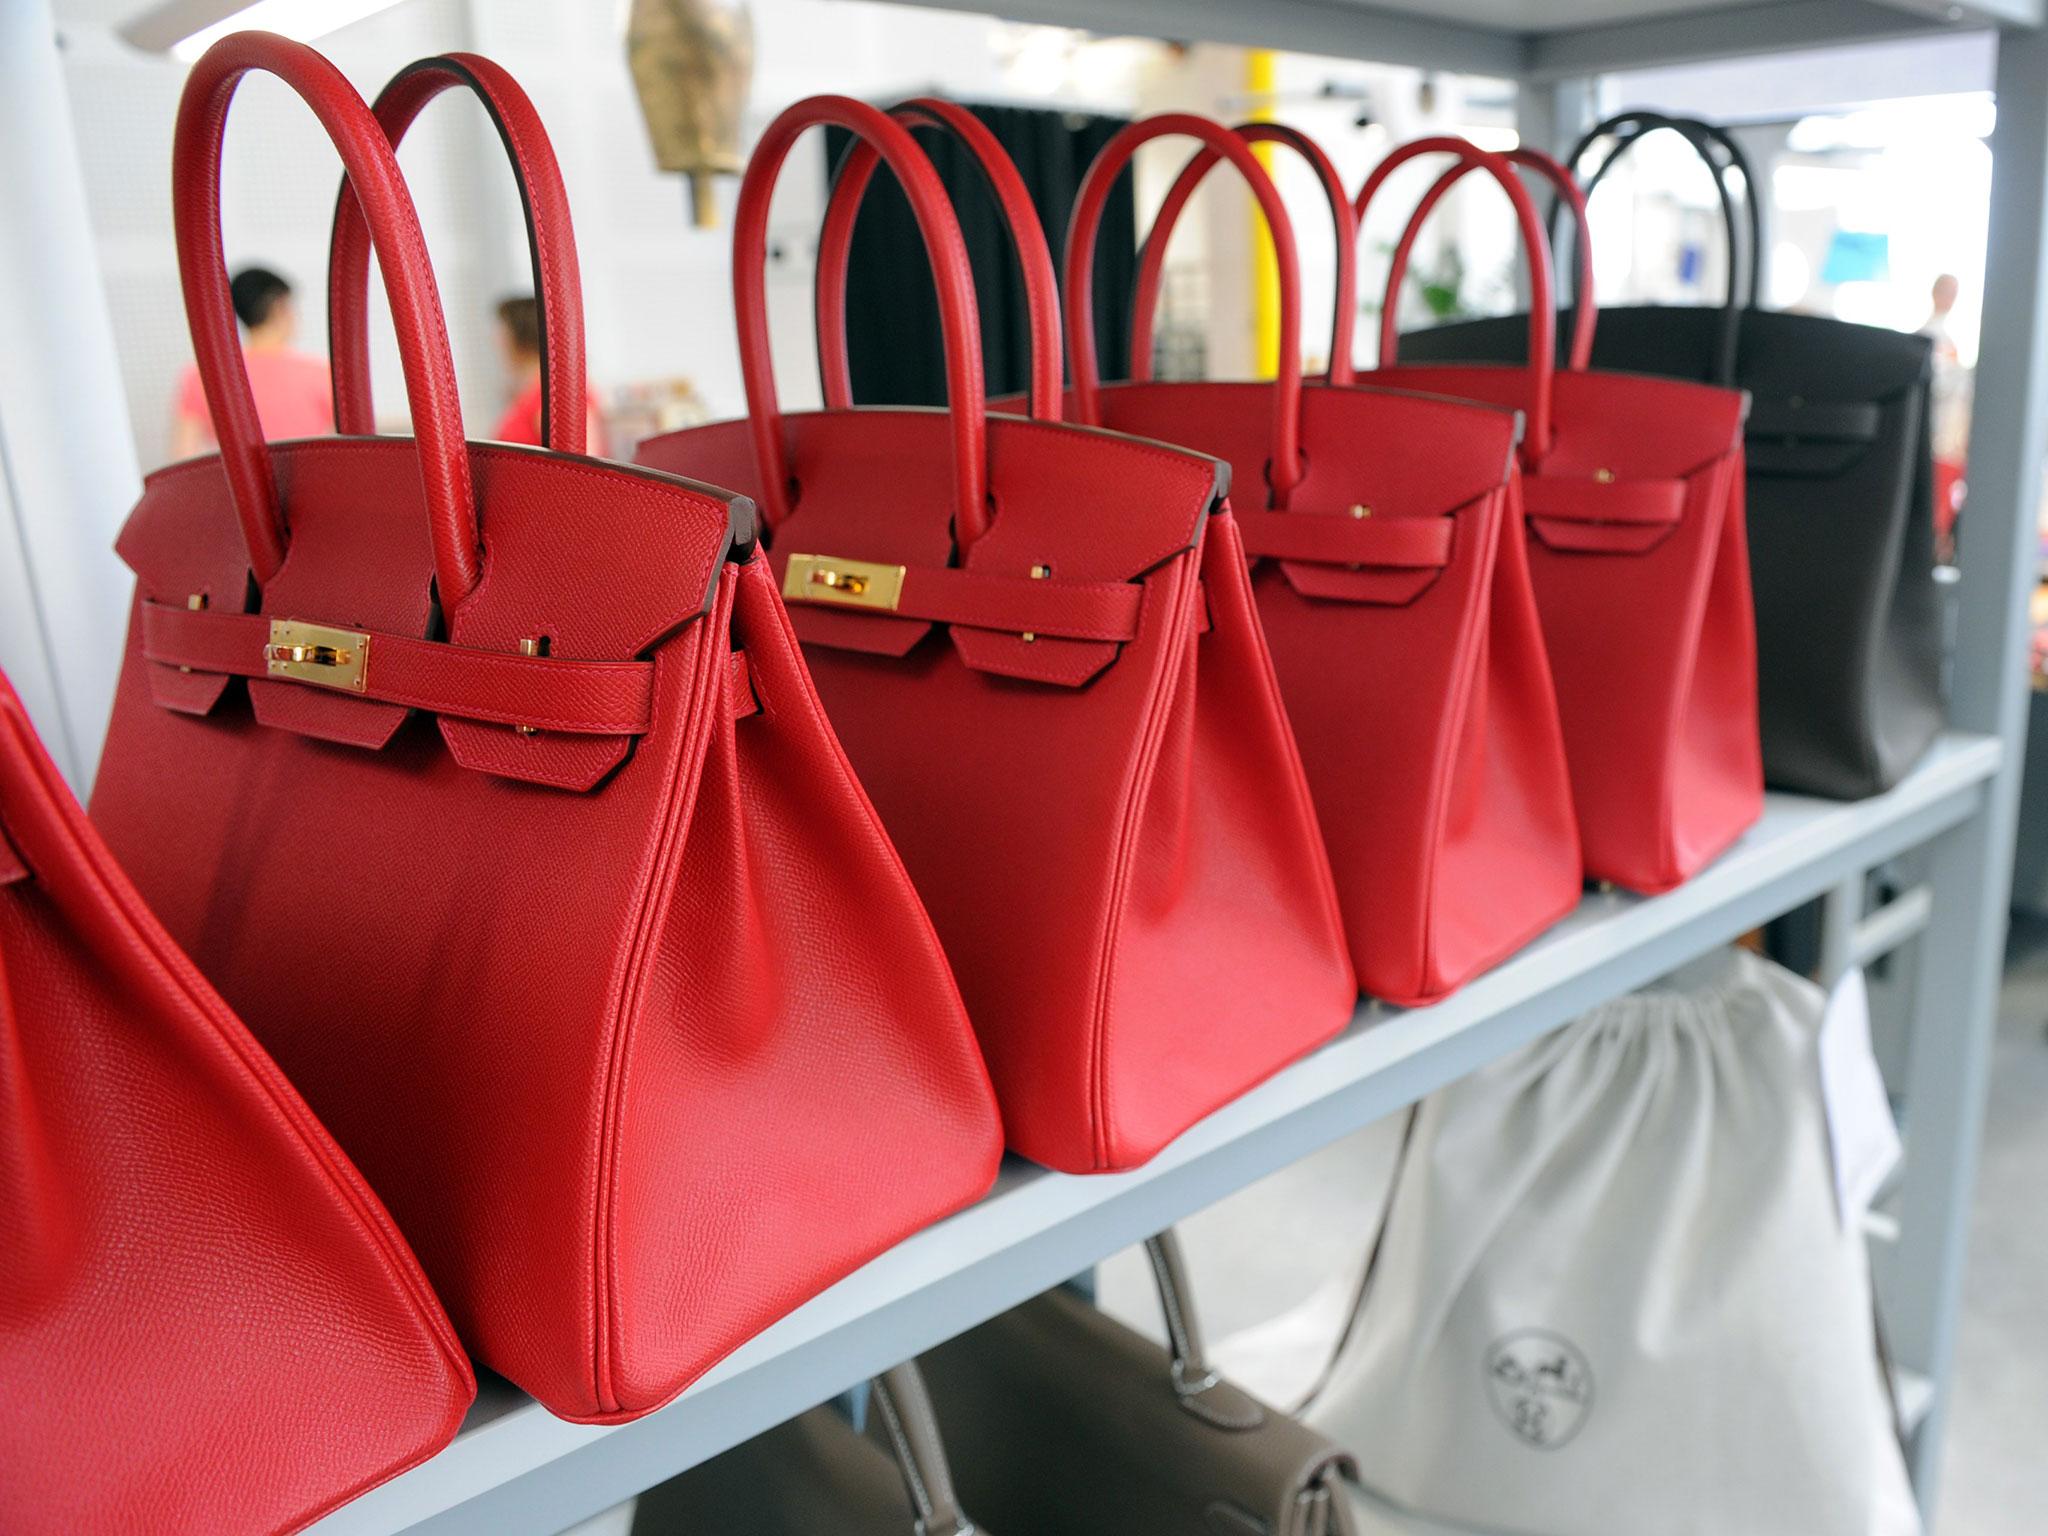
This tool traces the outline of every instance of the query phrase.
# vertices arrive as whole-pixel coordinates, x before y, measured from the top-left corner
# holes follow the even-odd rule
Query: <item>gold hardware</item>
[[[206,593],[191,593],[187,600],[187,610],[192,611],[203,611],[207,609],[209,600]],[[177,670],[181,673],[190,675],[192,668],[185,666],[179,666]]]
[[[1042,580],[1051,578],[1052,570],[1050,564],[1044,563],[1031,565],[1029,574],[1032,579]],[[1037,637],[1034,631],[1023,631],[1021,637],[1025,644],[1035,644]]]
[[[1361,504],[1353,504],[1349,509],[1349,515],[1354,519],[1362,520],[1370,518],[1373,514],[1373,510],[1369,505]]]
[[[524,637],[519,642],[519,651],[522,656],[535,657],[548,655],[549,646],[547,637]],[[516,733],[523,737],[532,738],[541,734],[537,728],[523,725],[514,726]]]
[[[267,674],[360,693],[365,690],[370,635],[294,621],[271,621],[269,642],[264,651]]]
[[[1593,475],[1593,480],[1600,484],[1611,484],[1615,482],[1617,477],[1614,471],[1608,468],[1598,468]]]
[[[789,557],[782,591],[784,599],[892,611],[899,605],[906,568],[829,556],[795,553]]]

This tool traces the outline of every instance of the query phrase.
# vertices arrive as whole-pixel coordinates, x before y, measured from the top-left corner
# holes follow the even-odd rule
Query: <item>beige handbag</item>
[[[956,1460],[965,1503],[1007,1531],[1062,1536],[1349,1536],[1354,1530],[1341,1483],[1352,1471],[1351,1459],[1328,1439],[1224,1381],[1205,1361],[1177,1241],[1169,1230],[1146,1244],[1160,1290],[1172,1351],[1164,1350],[1067,1290],[1049,1292],[920,1358],[926,1382]]]
[[[944,1448],[917,1367],[905,1364],[874,1380],[869,1407],[870,1436],[862,1436],[830,1405],[815,1409],[639,1496],[632,1536],[991,1536],[965,1517],[955,1497]]]

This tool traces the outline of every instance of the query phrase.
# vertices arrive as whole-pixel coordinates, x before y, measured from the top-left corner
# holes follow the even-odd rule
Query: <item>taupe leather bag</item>
[[[1034,1536],[1350,1536],[1355,1531],[1340,1480],[1355,1473],[1352,1459],[1319,1434],[1229,1384],[1205,1363],[1178,1247],[1170,1231],[1147,1243],[1165,1311],[1171,1352],[1108,1317],[1071,1291],[1049,1292],[920,1358],[926,1382],[956,1461],[964,1502],[1006,1531]]]
[[[830,1405],[812,1410],[640,1496],[632,1536],[992,1536],[965,1516],[956,1498],[937,1424],[916,1366],[903,1365],[874,1380],[869,1408],[870,1436],[862,1436]]]

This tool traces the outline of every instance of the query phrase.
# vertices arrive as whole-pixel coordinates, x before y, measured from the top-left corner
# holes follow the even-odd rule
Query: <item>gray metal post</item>
[[[0,158],[9,168],[0,178],[0,475],[0,525],[12,521],[3,574],[25,579],[28,602],[0,625],[1,663],[21,668],[25,697],[53,754],[75,786],[84,790],[96,762],[126,633],[129,579],[112,551],[113,538],[139,490],[139,470],[89,216],[52,12],[47,0],[0,3]]]
[[[1970,459],[1970,500],[1962,537],[1962,585],[1953,717],[1959,728],[1998,734],[2007,754],[1981,811],[1933,845],[1930,882],[1935,898],[1921,966],[1906,1084],[1908,1154],[1900,1206],[1902,1240],[1887,1301],[1894,1348],[1901,1365],[1932,1378],[1935,1398],[1914,1446],[1914,1471],[1923,1506],[1933,1510],[1954,1353],[1966,1241],[1992,1050],[2012,863],[2027,695],[2027,600],[2035,582],[2035,523],[2048,421],[2048,92],[2048,34],[2014,29],[2000,36],[1991,220],[1985,294],[1986,332],[1979,365]]]

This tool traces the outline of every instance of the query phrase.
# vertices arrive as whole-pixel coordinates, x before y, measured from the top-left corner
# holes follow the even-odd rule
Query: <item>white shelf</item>
[[[1345,1036],[1204,1121],[1140,1171],[1079,1179],[1011,1161],[985,1201],[899,1245],[746,1345],[669,1408],[628,1425],[600,1428],[564,1424],[500,1381],[489,1383],[456,1442],[429,1463],[364,1496],[314,1528],[327,1536],[407,1531],[547,1536],[803,1410],[846,1386],[980,1322],[1143,1237],[1506,1053],[1600,1001],[1641,985],[1869,867],[1958,826],[1979,809],[2003,756],[1997,738],[1950,733],[1905,782],[1884,796],[1849,805],[1773,794],[1761,822],[1725,857],[1679,890],[1651,899],[1592,894],[1572,917],[1524,952],[1438,1006],[1404,1012],[1366,1005]]]
[[[1097,33],[1213,41],[1528,80],[1547,79],[2007,26],[2038,27],[2044,23],[2044,0],[1614,0],[1262,0],[1249,6],[1240,0],[908,0],[917,4],[984,10],[1018,20],[1084,28]]]

